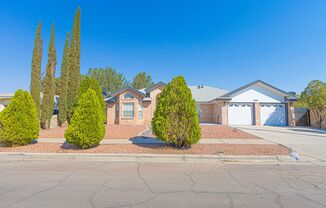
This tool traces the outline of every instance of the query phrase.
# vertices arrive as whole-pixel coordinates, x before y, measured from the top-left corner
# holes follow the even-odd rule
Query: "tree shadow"
[[[129,139],[132,143],[132,144],[136,145],[140,147],[154,149],[165,149],[182,150],[190,149],[192,147],[182,148],[178,148],[173,145],[162,141],[155,137],[141,136],[137,136]]]
[[[69,143],[65,141],[60,147],[61,148],[65,150],[85,150],[95,148],[99,146],[100,145],[96,145],[90,148],[84,149],[77,146]]]
[[[296,132],[297,132],[311,133],[322,134],[326,135],[326,130],[321,129],[309,128],[290,128],[288,129]]]

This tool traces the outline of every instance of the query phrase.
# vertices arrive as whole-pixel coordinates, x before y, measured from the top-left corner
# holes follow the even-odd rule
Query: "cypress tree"
[[[59,125],[62,126],[63,123],[67,121],[67,95],[69,72],[69,64],[70,66],[69,57],[69,51],[70,53],[69,42],[70,36],[68,32],[67,34],[64,49],[62,62],[61,71],[61,75],[59,89],[59,94],[60,98],[59,103],[59,113],[58,117],[59,121]]]
[[[41,107],[41,118],[40,120],[42,129],[43,128],[48,128],[50,127],[50,123],[53,113],[54,104],[55,86],[55,78],[56,56],[56,50],[54,44],[54,25],[52,25],[51,37],[49,46],[48,55],[48,62],[46,68],[46,72],[44,84],[43,95]]]
[[[41,34],[42,22],[40,21],[37,28],[34,43],[33,54],[32,56],[31,73],[30,92],[33,99],[35,103],[36,108],[38,117],[39,119],[40,107],[40,100],[41,80],[41,71],[42,51],[42,43]]]
[[[69,71],[68,92],[68,98],[67,102],[68,106],[68,120],[70,120],[77,102],[78,91],[80,79],[80,8],[78,8],[75,14],[74,19],[72,33],[70,52],[70,65]]]

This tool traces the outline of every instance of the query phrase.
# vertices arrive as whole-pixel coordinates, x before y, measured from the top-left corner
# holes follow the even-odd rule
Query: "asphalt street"
[[[106,207],[185,207],[189,208],[196,207],[255,207],[259,208],[266,207],[290,207],[303,208],[326,207],[326,166],[322,164],[291,162],[284,164],[262,162],[258,163],[227,163],[223,162],[209,163],[154,163],[91,161],[83,161],[70,159],[38,160],[15,160],[13,155],[8,160],[4,159],[0,160],[0,207],[48,208],[83,207],[97,208]]]

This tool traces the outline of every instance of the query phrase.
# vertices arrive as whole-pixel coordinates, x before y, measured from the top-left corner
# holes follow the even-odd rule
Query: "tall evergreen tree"
[[[39,119],[40,107],[40,100],[41,80],[41,71],[42,51],[42,43],[41,34],[42,22],[40,21],[37,28],[35,37],[34,44],[31,68],[31,73],[30,92],[32,97],[35,103],[36,108],[38,117]]]
[[[68,108],[68,120],[70,120],[77,102],[78,91],[80,79],[80,7],[79,7],[76,12],[74,18],[72,33],[71,43],[70,50],[70,66],[69,71],[68,92],[68,98],[67,102]]]
[[[59,116],[58,114],[59,124],[60,126],[65,122],[67,121],[67,101],[68,93],[67,95],[69,72],[70,63],[69,60],[69,54],[70,50],[69,45],[70,34],[68,32],[67,34],[64,49],[62,62],[61,71],[61,75],[59,87],[58,91],[59,93],[60,98],[59,103]]]
[[[43,95],[41,107],[41,118],[40,120],[42,129],[43,128],[48,128],[50,127],[50,123],[53,113],[54,104],[55,86],[55,78],[56,56],[56,52],[54,40],[54,25],[52,25],[51,37],[49,46],[48,55],[48,62],[46,68],[45,82],[43,91]]]

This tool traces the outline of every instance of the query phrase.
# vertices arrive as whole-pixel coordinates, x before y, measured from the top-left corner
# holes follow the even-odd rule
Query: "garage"
[[[249,103],[230,103],[228,106],[228,123],[231,125],[252,125],[253,123],[253,105]]]
[[[286,116],[285,105],[283,104],[260,104],[260,117],[261,125],[274,126],[286,126]]]

